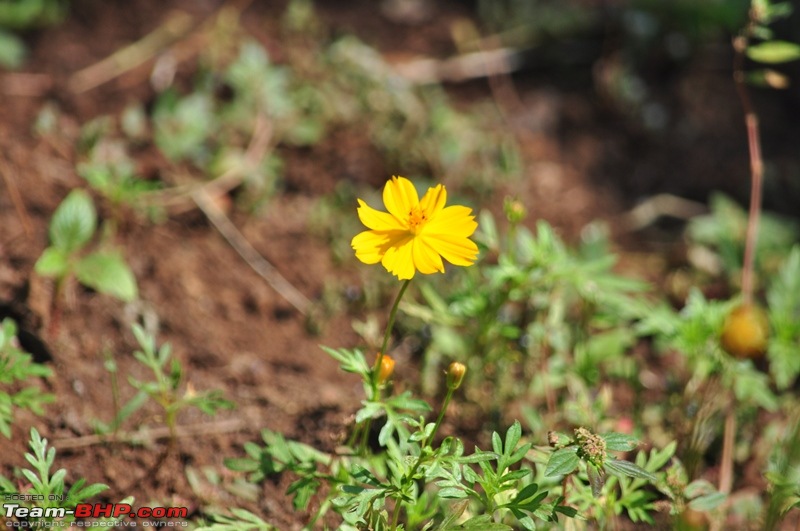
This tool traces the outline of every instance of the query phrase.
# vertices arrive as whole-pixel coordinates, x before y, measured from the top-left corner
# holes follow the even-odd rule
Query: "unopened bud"
[[[452,362],[449,367],[447,371],[447,385],[450,390],[454,390],[459,388],[463,380],[464,376],[466,372],[466,366],[459,362]]]
[[[503,205],[505,214],[509,222],[513,224],[518,224],[527,216],[527,210],[522,202],[516,198],[506,197]]]
[[[376,359],[376,364],[380,359],[380,366],[378,369],[378,374],[377,378],[379,383],[383,384],[390,378],[393,373],[395,365],[395,362],[391,356],[387,355],[382,356],[379,352]]]

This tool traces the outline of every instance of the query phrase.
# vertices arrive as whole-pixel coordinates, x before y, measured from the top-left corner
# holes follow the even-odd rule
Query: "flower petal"
[[[393,216],[399,220],[407,220],[412,210],[419,206],[419,200],[417,192],[413,184],[408,179],[401,177],[394,177],[385,185],[383,193],[383,200],[387,209]]]
[[[415,268],[424,274],[430,274],[438,272],[444,273],[444,267],[440,255],[433,249],[427,243],[423,238],[415,237],[412,243],[412,256]]]
[[[433,188],[429,188],[420,201],[420,208],[424,216],[429,220],[433,219],[441,212],[445,205],[447,196],[446,190],[443,185],[440,184]]]
[[[473,216],[470,208],[459,205],[455,205],[442,209],[434,218],[430,218],[423,228],[424,234],[460,236],[466,238],[472,235],[476,229],[478,225]]]
[[[390,239],[387,234],[370,230],[362,232],[355,236],[351,241],[351,245],[355,252],[357,258],[364,263],[369,264],[374,264],[380,261],[385,253],[385,248]]]
[[[387,249],[381,261],[382,265],[390,272],[402,280],[414,278],[415,270],[412,253],[414,236],[409,234],[403,239],[394,243]]]
[[[478,249],[477,245],[466,237],[449,234],[426,234],[417,237],[421,239],[432,249],[453,265],[464,266],[472,265],[476,259],[478,254]]]
[[[403,230],[404,226],[391,214],[374,209],[360,199],[357,199],[359,206],[357,210],[359,218],[364,225],[371,229],[380,231],[393,230]]]

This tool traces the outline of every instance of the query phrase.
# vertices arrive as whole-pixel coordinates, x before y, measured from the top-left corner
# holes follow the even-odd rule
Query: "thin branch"
[[[311,301],[300,292],[273,266],[258,252],[220,209],[209,194],[203,187],[192,192],[192,198],[198,206],[227,241],[248,264],[255,271],[277,292],[303,315],[307,315],[311,306]]]
[[[763,162],[761,150],[758,118],[747,90],[744,69],[744,57],[748,44],[748,37],[752,27],[754,14],[751,9],[750,21],[742,34],[736,37],[733,42],[734,53],[733,74],[735,85],[743,108],[746,127],[750,160],[751,186],[749,213],[746,235],[742,274],[742,292],[744,303],[748,304],[752,303],[753,295],[753,286],[754,264],[761,207],[761,198],[763,175]]]
[[[91,435],[57,440],[53,441],[53,446],[58,449],[70,449],[109,443],[122,443],[149,442],[171,437],[169,427],[150,428],[143,428],[133,432],[120,432],[114,437],[107,435]],[[212,423],[200,423],[181,426],[177,426],[174,435],[178,437],[195,437],[210,434],[220,434],[238,431],[245,427],[245,422],[240,419],[231,419]]]
[[[191,29],[195,19],[190,15],[183,12],[175,12],[160,26],[141,39],[127,46],[116,51],[104,59],[89,66],[73,74],[68,83],[70,90],[75,93],[82,93],[108,82],[145,63],[154,57],[162,50],[176,41],[184,37]]]

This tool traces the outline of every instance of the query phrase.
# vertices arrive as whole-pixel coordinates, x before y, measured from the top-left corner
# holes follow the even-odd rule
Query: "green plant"
[[[747,212],[733,200],[721,193],[713,193],[709,202],[711,213],[692,218],[687,226],[686,235],[689,245],[688,256],[693,266],[699,270],[716,277],[723,275],[732,286],[740,285],[748,217]],[[758,233],[758,250],[754,265],[759,278],[768,278],[776,273],[786,256],[786,250],[797,240],[800,230],[797,223],[787,218],[770,213],[764,213],[761,217]]]
[[[656,494],[647,488],[650,484],[657,485],[663,482],[664,472],[660,473],[661,478],[656,476],[674,454],[676,446],[673,442],[661,451],[653,450],[648,457],[643,451],[636,455],[636,463],[612,457],[608,452],[628,452],[635,449],[639,443],[635,437],[618,433],[598,435],[585,428],[576,428],[573,437],[553,432],[549,434],[550,443],[555,449],[548,460],[544,475],[561,477],[566,500],[577,505],[582,514],[593,517],[604,527],[612,523],[616,516],[625,511],[632,521],[654,523],[652,515],[656,508],[655,504]],[[578,478],[579,465],[582,472]]]
[[[145,134],[146,126],[144,112],[140,107],[132,106],[125,109],[120,119],[122,129],[125,134],[122,138],[115,134],[111,117],[106,116],[90,121],[82,126],[78,146],[82,156],[77,166],[77,173],[86,180],[90,186],[108,200],[112,209],[112,218],[116,221],[121,215],[121,206],[126,205],[137,210],[143,210],[146,206],[144,199],[147,192],[152,192],[159,188],[160,183],[144,179],[138,174],[135,161],[130,154],[130,143],[139,141]],[[148,214],[152,218],[157,218],[159,213],[150,207]]]
[[[86,247],[94,236],[97,226],[97,214],[91,197],[84,190],[76,189],[70,192],[55,211],[50,223],[49,232],[51,245],[45,249],[35,265],[35,271],[42,276],[55,278],[56,287],[53,296],[54,307],[63,295],[66,285],[73,277],[86,286],[124,301],[132,301],[139,295],[135,278],[119,251],[102,249],[92,252],[85,252]]]
[[[42,438],[36,429],[32,427],[30,442],[31,453],[24,454],[26,459],[33,469],[21,469],[21,476],[29,483],[25,489],[17,489],[9,478],[0,475],[0,489],[2,495],[22,495],[10,498],[20,501],[16,506],[28,508],[27,516],[22,518],[31,526],[51,527],[56,522],[67,524],[75,520],[74,515],[66,513],[67,510],[73,510],[77,505],[90,499],[108,489],[107,485],[97,483],[86,485],[85,479],[81,478],[68,487],[66,482],[67,470],[63,468],[51,473],[56,457],[56,448],[49,448],[47,439]],[[133,499],[127,498],[119,503],[131,503]],[[10,508],[9,502],[4,503],[7,512]],[[108,522],[115,521],[108,518],[101,521]]]
[[[576,252],[568,248],[546,222],[538,221],[535,233],[521,224],[525,207],[508,205],[510,226],[507,235],[501,236],[491,215],[482,212],[477,238],[489,259],[456,280],[443,285],[421,286],[422,303],[405,302],[400,308],[410,317],[403,322],[422,337],[424,351],[423,390],[428,394],[436,391],[435,375],[448,360],[462,356],[473,370],[468,375],[467,397],[487,412],[502,411],[512,402],[524,397],[532,429],[538,430],[557,425],[564,420],[573,424],[594,424],[601,419],[587,415],[587,410],[576,407],[574,417],[565,419],[560,413],[560,391],[566,388],[583,389],[587,397],[606,375],[627,380],[636,375],[635,360],[624,355],[637,341],[631,324],[647,311],[648,304],[641,295],[647,287],[645,283],[617,275],[612,270],[615,260],[602,243],[595,242]],[[492,382],[493,388],[488,394],[485,382]]]
[[[438,431],[457,390],[468,385],[467,365],[456,361],[447,366],[444,397],[434,423],[425,421],[431,407],[408,390],[393,396],[390,378],[396,362],[389,356],[391,335],[401,301],[415,273],[429,274],[442,270],[439,256],[432,257],[413,251],[415,245],[426,245],[425,230],[431,228],[430,252],[439,252],[452,263],[468,267],[474,261],[474,245],[468,238],[476,228],[467,208],[459,206],[444,208],[444,188],[432,188],[420,202],[412,183],[404,179],[392,179],[384,189],[384,201],[390,213],[375,212],[360,201],[359,217],[371,230],[357,235],[351,242],[358,258],[367,263],[383,263],[386,269],[404,280],[392,305],[383,338],[373,366],[360,350],[322,348],[340,363],[342,370],[359,375],[366,395],[357,414],[346,450],[331,456],[267,430],[261,432],[266,446],[245,445],[246,457],[226,461],[228,468],[248,473],[249,481],[259,482],[274,474],[290,473],[296,478],[288,488],[297,510],[306,510],[314,497],[322,496],[307,526],[311,526],[330,510],[337,511],[344,523],[339,529],[515,529],[535,529],[539,522],[557,522],[560,516],[577,517],[577,510],[564,504],[564,496],[553,495],[550,489],[540,486],[529,456],[534,443],[522,441],[522,426],[517,420],[504,433],[493,432],[490,452],[476,447],[473,453],[466,456],[462,438],[450,435],[437,444]],[[618,475],[654,481],[657,477],[633,463],[605,456],[606,439],[612,450],[632,450],[634,438],[612,433],[603,439],[579,428],[575,442],[565,441],[552,456],[570,454],[576,462],[547,467],[545,475],[572,474],[580,459],[591,461],[592,467]],[[638,518],[646,519],[652,505],[634,503],[641,498],[622,498],[620,503]],[[603,443],[602,454],[589,452],[589,439]],[[425,309],[432,315],[447,314],[441,307],[433,305]],[[622,490],[642,490],[644,483],[623,484]],[[380,423],[375,444],[370,444],[373,423]],[[517,222],[522,218],[519,208],[509,210]],[[653,470],[663,465],[665,460],[647,464]]]
[[[203,521],[196,527],[196,531],[271,531],[277,529],[260,518],[256,515],[243,509],[233,508],[230,516],[218,514],[210,516],[211,524]]]
[[[7,386],[13,386],[19,383],[24,383],[32,379],[52,376],[52,371],[44,365],[34,362],[31,355],[21,350],[17,338],[17,329],[14,320],[5,318],[0,326],[0,384]],[[7,438],[11,438],[11,428],[14,418],[14,408],[28,409],[38,415],[42,415],[44,404],[55,402],[55,396],[49,393],[43,393],[36,387],[25,387],[14,392],[0,389],[0,432]]]
[[[116,412],[111,425],[97,424],[101,432],[116,432],[122,422],[146,403],[149,398],[163,410],[165,424],[169,431],[171,446],[177,440],[178,416],[185,409],[193,407],[209,415],[214,415],[220,409],[233,409],[233,403],[223,398],[221,391],[215,390],[198,393],[190,383],[183,387],[183,369],[179,361],[171,357],[171,345],[166,343],[157,348],[155,338],[136,323],[131,329],[141,349],[134,352],[134,358],[153,373],[153,380],[141,380],[132,376],[128,378],[130,385],[139,392]]]
[[[767,469],[765,475],[770,484],[769,501],[765,509],[763,528],[768,531],[775,530],[791,509],[800,508],[800,414],[795,406],[786,424],[783,437],[774,447],[770,455]]]

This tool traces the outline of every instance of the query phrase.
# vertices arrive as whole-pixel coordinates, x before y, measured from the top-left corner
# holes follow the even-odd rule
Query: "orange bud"
[[[447,385],[449,389],[454,390],[459,388],[463,380],[464,376],[466,372],[466,366],[459,362],[452,362],[449,367],[447,371]]]
[[[393,373],[395,365],[395,362],[392,357],[388,355],[383,355],[382,358],[379,352],[376,358],[376,364],[380,359],[380,366],[378,370],[378,382],[382,384],[386,382],[390,378]]]
[[[724,350],[736,358],[759,358],[763,356],[767,348],[769,329],[769,323],[765,312],[759,306],[746,304],[734,308],[726,318],[720,341]]]

